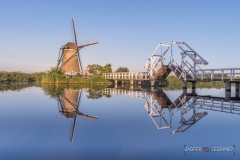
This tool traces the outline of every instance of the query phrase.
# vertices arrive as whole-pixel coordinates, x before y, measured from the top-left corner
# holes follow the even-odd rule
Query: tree
[[[106,65],[102,67],[101,65],[96,64],[88,65],[87,67],[89,70],[89,72],[95,75],[102,75],[102,73],[107,73],[112,72],[112,68],[110,67],[113,66],[109,63],[110,64],[106,64]]]
[[[129,72],[129,69],[126,67],[121,67],[117,68],[118,69],[114,72]]]
[[[101,66],[97,64],[91,64],[93,65],[88,65],[87,67],[89,70],[89,72],[95,75],[99,74],[102,70],[102,66]]]
[[[101,73],[100,73],[102,76],[102,73],[111,73],[112,71],[111,65],[112,66],[109,62],[109,64],[106,64],[102,69]]]

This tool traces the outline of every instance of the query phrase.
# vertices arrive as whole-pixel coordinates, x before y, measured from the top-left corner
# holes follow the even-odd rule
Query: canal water
[[[0,93],[0,159],[104,159],[206,159],[240,159],[240,143],[239,139],[240,135],[240,103],[234,102],[229,102],[222,101],[225,95],[225,91],[223,88],[217,89],[196,89],[195,97],[189,93],[190,99],[186,102],[185,96],[185,106],[177,108],[170,108],[162,105],[172,103],[182,95],[182,90],[163,90],[158,98],[149,92],[142,92],[141,96],[137,96],[137,92],[131,93],[127,90],[119,92],[110,89],[96,90],[87,88],[79,90],[70,88],[55,92],[51,90],[47,90],[40,87],[31,86],[20,90],[5,90]],[[209,100],[204,104],[200,104],[200,100],[205,101],[204,97],[196,97],[196,95],[209,95],[216,97],[221,97],[219,101]],[[232,95],[234,95],[234,86],[232,89]],[[198,105],[193,105],[198,99]],[[220,107],[224,103],[224,108]]]

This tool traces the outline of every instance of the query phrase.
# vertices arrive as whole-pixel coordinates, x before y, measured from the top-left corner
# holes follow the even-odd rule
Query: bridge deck
[[[150,78],[147,72],[116,72],[112,73],[103,73],[103,77],[106,79],[116,79],[120,80],[120,79],[124,80],[128,80],[132,79],[137,80],[150,80]]]

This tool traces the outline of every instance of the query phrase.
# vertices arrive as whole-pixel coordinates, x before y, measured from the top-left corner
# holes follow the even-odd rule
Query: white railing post
[[[213,76],[214,72],[215,71],[211,70],[211,81],[212,81],[214,77],[213,78],[214,74]]]
[[[224,75],[224,70],[222,68],[222,82],[223,80],[224,76],[223,73]]]

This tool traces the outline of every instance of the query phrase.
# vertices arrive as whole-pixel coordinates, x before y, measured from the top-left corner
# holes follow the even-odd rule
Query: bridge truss
[[[209,63],[185,42],[177,42],[173,40],[171,44],[167,44],[159,43],[148,59],[144,66],[148,70],[145,72],[131,72],[117,73],[119,72],[111,73],[104,73],[103,76],[107,79],[119,79],[126,80],[124,79],[137,80],[161,80],[166,78],[171,72],[177,76],[181,80],[186,82],[193,81],[240,81],[240,68],[231,68],[209,69],[201,69],[198,65],[206,65]],[[174,44],[181,50],[180,54],[182,58],[180,63],[178,63],[173,59],[172,46]],[[165,56],[170,49],[171,51],[171,57],[169,62],[164,64]],[[161,54],[156,52],[161,48]]]

